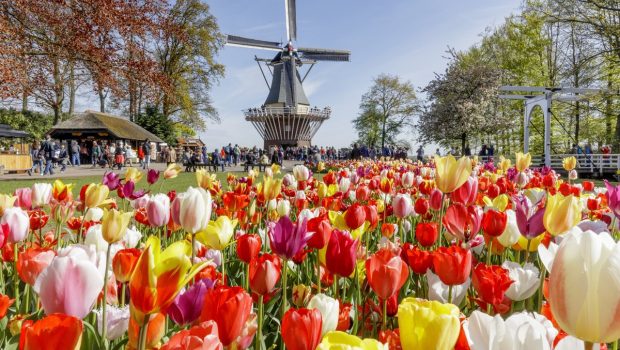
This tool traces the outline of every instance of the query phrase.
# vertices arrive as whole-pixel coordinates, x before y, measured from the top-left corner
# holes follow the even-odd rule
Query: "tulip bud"
[[[128,282],[130,278],[134,268],[142,252],[138,249],[130,248],[120,250],[116,253],[112,261],[112,267],[116,280],[122,283]]]
[[[260,250],[262,246],[262,242],[260,236],[256,234],[245,234],[240,236],[237,240],[236,251],[238,256],[240,260],[248,264],[253,259],[259,256]]]
[[[339,302],[336,300],[324,294],[316,294],[309,302],[306,308],[313,309],[317,309],[321,313],[322,319],[322,337],[328,332],[336,330],[338,324],[339,310]]]
[[[311,288],[302,284],[297,285],[293,286],[292,293],[292,302],[296,307],[300,308],[304,307],[309,302],[311,295]]]
[[[8,242],[13,243],[20,242],[26,238],[29,230],[30,220],[28,214],[19,207],[14,207],[12,208],[6,208],[2,217],[0,220],[0,225],[8,224],[9,228],[9,233],[7,238]]]
[[[110,244],[117,242],[123,238],[128,225],[130,220],[133,215],[133,212],[121,212],[115,209],[110,210],[105,210],[102,221],[102,234],[104,239]]]
[[[328,193],[328,189],[327,185],[323,182],[319,182],[317,188],[317,194],[320,199],[321,197],[321,199],[326,197]]]
[[[302,165],[295,165],[293,169],[293,173],[297,181],[306,181],[310,178],[310,174],[309,170],[306,166]]]
[[[281,200],[277,203],[277,211],[279,216],[289,216],[291,208],[290,201],[285,199]]]
[[[92,208],[100,206],[105,201],[108,196],[109,192],[109,188],[105,185],[101,184],[97,184],[91,183],[86,189],[84,199],[84,203],[87,208]]]
[[[412,187],[415,179],[415,175],[411,172],[407,172],[401,176],[401,183],[404,188],[408,188]]]
[[[435,189],[431,192],[430,197],[429,204],[432,209],[437,211],[441,209],[443,204],[442,202],[443,198],[443,194],[439,189]]]
[[[568,174],[568,178],[571,180],[576,180],[578,178],[578,174],[576,170],[572,169],[573,170],[570,170]]]
[[[168,223],[170,216],[170,199],[166,194],[159,193],[149,198],[149,199],[146,205],[147,216],[150,226],[157,227],[165,225]]]
[[[411,202],[411,198],[407,195],[402,194],[398,194],[393,198],[392,205],[394,212],[394,214],[397,218],[402,219],[410,215],[413,210],[413,207]]]
[[[350,179],[348,178],[349,177],[345,178],[344,177],[340,179],[339,184],[339,191],[343,193],[345,193],[349,190],[351,183]]]
[[[48,183],[35,183],[32,187],[32,203],[33,207],[39,208],[48,204],[52,196],[52,185]]]
[[[17,197],[5,194],[0,194],[0,215],[2,215],[4,210],[4,209],[13,207],[16,201]]]

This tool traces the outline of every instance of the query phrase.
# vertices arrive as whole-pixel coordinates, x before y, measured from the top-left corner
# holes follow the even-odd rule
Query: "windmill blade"
[[[288,42],[296,40],[297,31],[296,20],[296,0],[285,0],[285,5],[286,23]]]
[[[226,45],[233,46],[246,47],[276,51],[281,51],[282,49],[280,43],[248,38],[232,35],[226,35]]]
[[[350,51],[344,50],[323,49],[317,48],[298,48],[297,51],[303,59],[309,59],[319,61],[350,61]]]

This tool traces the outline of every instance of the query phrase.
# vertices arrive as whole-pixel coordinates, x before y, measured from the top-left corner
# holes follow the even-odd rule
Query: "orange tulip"
[[[71,201],[73,197],[72,190],[74,184],[64,184],[61,180],[57,179],[53,184],[52,193],[53,198],[59,201]]]
[[[145,349],[157,349],[160,341],[164,334],[165,330],[165,322],[166,318],[164,314],[158,313],[151,316],[148,322],[146,336]],[[140,325],[132,316],[129,321],[128,332],[128,339],[127,350],[137,349],[140,329]]]
[[[82,335],[83,325],[81,320],[75,317],[62,314],[53,314],[33,323],[24,323],[21,331],[20,340],[20,349],[25,350],[75,350],[80,348]]]
[[[19,254],[17,265],[17,271],[21,280],[32,286],[40,273],[47,267],[48,267],[52,260],[56,255],[54,250],[43,248],[29,248]]]
[[[117,281],[124,283],[128,282],[139,258],[141,254],[141,250],[134,248],[129,248],[127,249],[123,249],[117,252],[113,259],[112,264],[112,268]]]
[[[366,272],[368,281],[372,289],[380,299],[384,301],[396,294],[404,284],[407,279],[409,272],[407,265],[399,256],[394,254],[390,249],[381,249],[366,260]]]
[[[217,324],[213,321],[206,321],[187,330],[182,330],[172,336],[170,339],[160,350],[200,350],[204,349],[217,350],[223,349],[223,346],[219,340]]]
[[[5,317],[8,311],[8,308],[12,305],[15,300],[10,298],[6,295],[0,294],[0,320]]]

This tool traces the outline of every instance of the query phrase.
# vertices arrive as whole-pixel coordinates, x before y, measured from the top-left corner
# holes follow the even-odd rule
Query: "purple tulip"
[[[295,224],[286,216],[282,216],[277,223],[270,222],[268,232],[271,250],[284,259],[291,259],[300,251],[304,248],[308,240],[311,236],[307,231],[307,220],[305,219],[300,223]]]
[[[147,173],[147,182],[152,185],[158,181],[160,174],[161,173],[157,170],[153,169],[149,169]]]
[[[537,204],[532,204],[527,197],[520,195],[513,198],[516,217],[517,225],[521,234],[528,239],[532,239],[545,232],[543,220],[545,208],[537,209]]]
[[[204,278],[195,283],[184,292],[177,295],[173,303],[168,307],[167,312],[168,316],[178,325],[182,326],[192,323],[198,319],[201,313],[206,294],[208,290],[214,288],[215,282],[208,278]]]
[[[134,200],[142,197],[148,192],[143,189],[141,189],[137,191],[135,191],[135,183],[132,181],[126,181],[124,185],[121,187],[119,187],[119,189],[122,193],[123,197],[128,199],[130,200]]]
[[[620,186],[614,186],[605,179],[605,185],[607,189],[606,195],[608,206],[611,211],[617,219],[620,219]]]
[[[120,183],[120,176],[117,174],[113,172],[105,172],[103,176],[103,178],[102,183],[108,187],[110,191],[116,190],[119,187]]]

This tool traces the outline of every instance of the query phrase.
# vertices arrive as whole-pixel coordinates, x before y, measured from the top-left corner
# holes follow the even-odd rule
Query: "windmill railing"
[[[299,106],[295,107],[272,107],[250,108],[242,111],[247,118],[253,118],[269,116],[280,115],[299,115],[308,115],[306,116],[322,119],[329,119],[331,112],[331,108],[327,107],[323,108],[312,107],[306,106]]]
[[[577,159],[577,163],[575,169],[580,173],[616,174],[620,171],[620,154],[552,154],[550,158],[551,162],[551,168],[558,170],[563,171],[563,160],[568,157],[573,156]],[[532,167],[539,167],[544,165],[544,155],[532,155]],[[487,162],[492,158],[497,165],[500,160],[498,156],[494,157],[478,156],[478,159],[483,162]],[[514,164],[514,156],[506,158],[511,158]]]

